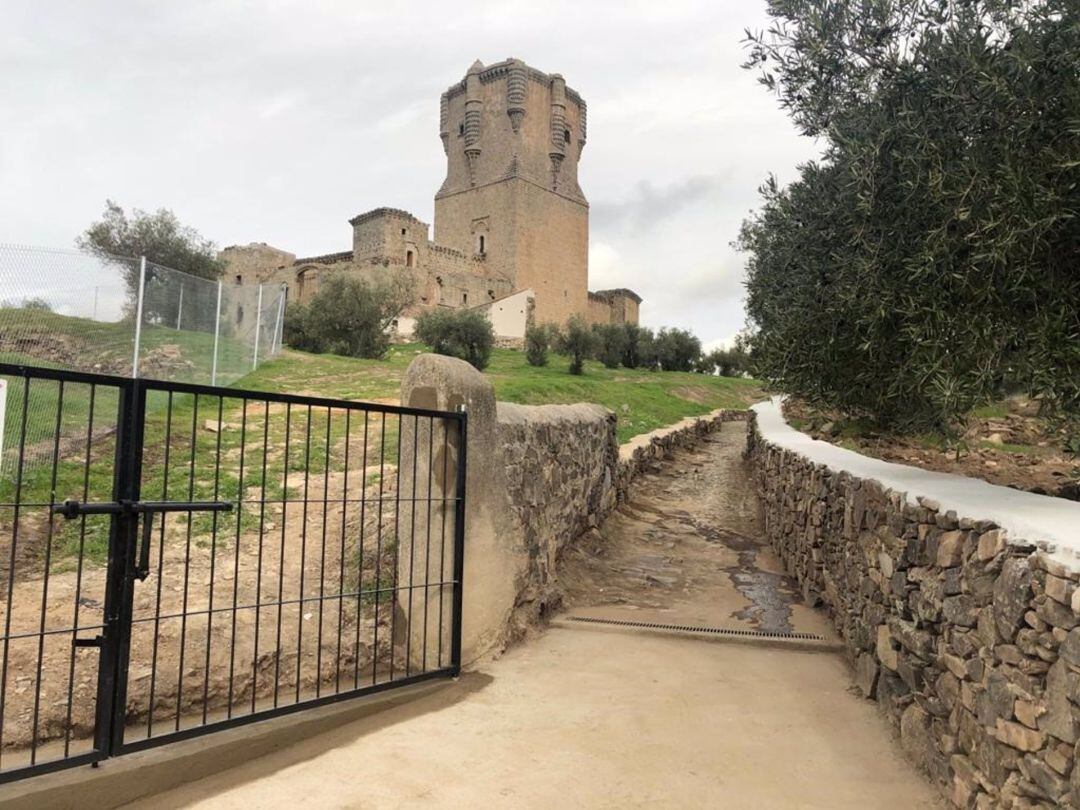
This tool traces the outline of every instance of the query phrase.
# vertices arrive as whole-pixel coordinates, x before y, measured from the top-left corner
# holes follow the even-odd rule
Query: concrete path
[[[741,464],[742,425],[729,425],[712,441],[643,480],[633,500],[566,559],[562,575],[570,608],[549,630],[433,694],[145,802],[140,807],[262,808],[307,806],[325,808],[630,808],[915,808],[941,807],[936,790],[906,762],[885,720],[852,690],[850,677],[823,616],[806,608],[759,538],[756,510]],[[822,641],[728,637],[576,622],[581,617],[821,636]]]

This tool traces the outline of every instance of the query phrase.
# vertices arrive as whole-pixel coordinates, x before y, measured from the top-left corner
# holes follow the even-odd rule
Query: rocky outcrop
[[[810,602],[826,608],[843,640],[860,692],[877,703],[898,730],[907,755],[943,787],[957,807],[1080,807],[1080,769],[1074,769],[1080,724],[1080,568],[1051,546],[1039,547],[978,514],[960,515],[927,496],[912,498],[869,477],[861,477],[781,445],[762,432],[753,418],[748,427],[748,453],[763,509],[767,536]]]

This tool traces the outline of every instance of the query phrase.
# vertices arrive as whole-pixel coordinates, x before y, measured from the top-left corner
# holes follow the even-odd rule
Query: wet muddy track
[[[565,558],[560,578],[568,608],[612,607],[625,610],[697,615],[719,625],[748,628],[771,633],[789,633],[795,629],[792,613],[797,606],[806,613],[796,583],[786,575],[764,539],[756,497],[742,455],[745,439],[743,424],[729,423],[692,449],[682,450],[637,480],[630,499],[599,528],[583,538]]]

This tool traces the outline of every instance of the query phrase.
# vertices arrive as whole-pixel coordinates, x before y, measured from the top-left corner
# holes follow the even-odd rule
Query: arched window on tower
[[[486,240],[484,234],[480,234],[478,242],[478,253],[482,255],[486,254]]]
[[[406,267],[414,267],[414,254],[412,250],[407,250],[406,255]]]
[[[563,135],[564,133],[564,144],[569,145],[571,141],[571,132],[569,129],[565,129]]]

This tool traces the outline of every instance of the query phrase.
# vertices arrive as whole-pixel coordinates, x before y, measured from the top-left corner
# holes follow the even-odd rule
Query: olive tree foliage
[[[660,368],[665,371],[693,371],[701,355],[701,343],[699,339],[687,330],[666,327],[660,329],[655,338],[655,352]]]
[[[747,311],[753,328],[754,371],[785,391],[900,429],[948,425],[982,403],[1018,389],[1039,397],[1050,411],[1075,416],[1080,410],[1080,6],[1073,0],[769,0],[770,29],[748,36],[749,63],[803,132],[823,141],[822,160],[803,165],[798,180],[783,189],[772,178],[761,187],[762,206],[743,226],[737,245],[748,254]]]
[[[548,351],[557,336],[557,328],[552,325],[544,324],[532,324],[526,330],[524,340],[525,344],[526,360],[529,365],[540,367],[546,365]]]
[[[205,279],[218,280],[225,264],[220,258],[216,245],[193,228],[183,225],[172,211],[162,208],[153,213],[133,208],[130,215],[116,202],[106,199],[106,208],[100,220],[91,224],[76,240],[77,246],[118,267],[123,276],[129,298],[128,309],[133,313],[139,286],[140,264],[130,260],[141,256],[155,264]],[[177,314],[181,277],[149,267],[145,281],[144,318],[149,322],[174,322]],[[188,312],[188,324],[195,328],[214,329],[215,312]]]
[[[594,324],[593,328],[595,347],[594,346],[595,359],[599,360],[606,368],[615,369],[624,361],[628,347],[629,338],[626,330],[622,324]]]
[[[738,377],[749,371],[749,357],[738,346],[724,349],[716,349],[700,357],[696,370],[707,374],[728,377]]]
[[[405,277],[377,284],[346,274],[333,274],[321,280],[319,291],[308,304],[292,303],[286,308],[283,339],[289,346],[306,351],[364,358],[381,358],[390,346],[392,324],[406,306],[414,300],[412,285]]]
[[[593,354],[596,344],[596,339],[594,334],[583,318],[579,315],[573,315],[567,322],[557,338],[556,348],[559,353],[570,358],[569,372],[578,376],[584,372],[584,361]]]
[[[488,365],[495,340],[493,324],[483,313],[476,310],[453,310],[441,308],[424,312],[416,321],[415,335],[436,353],[465,360],[480,371]]]

